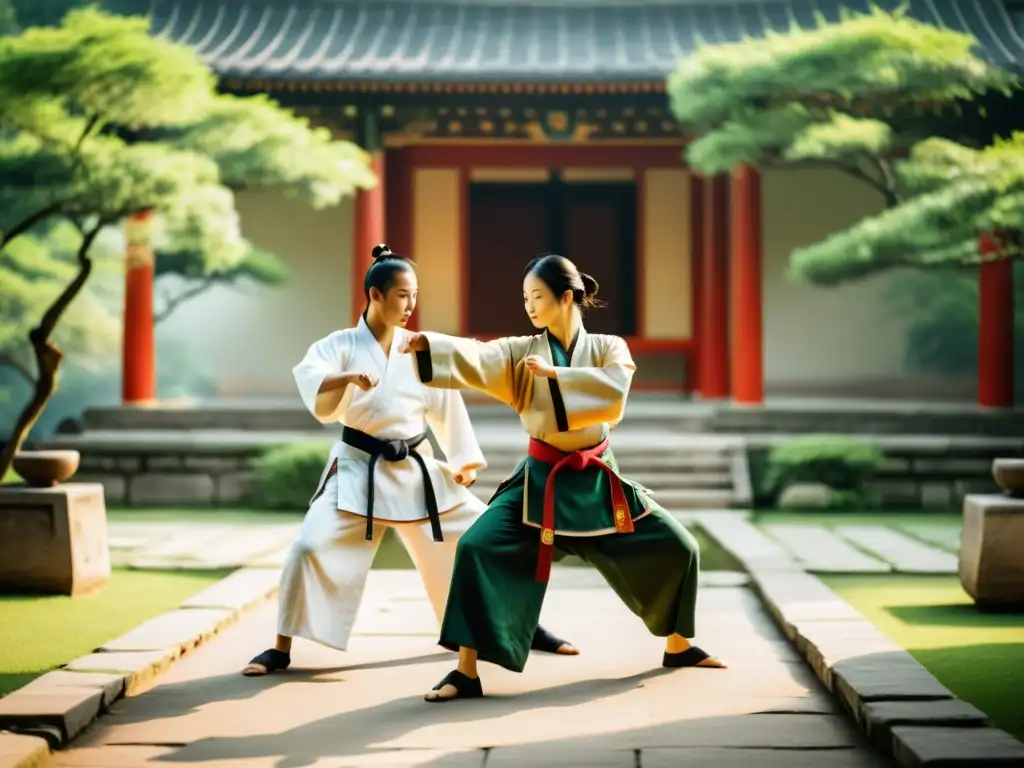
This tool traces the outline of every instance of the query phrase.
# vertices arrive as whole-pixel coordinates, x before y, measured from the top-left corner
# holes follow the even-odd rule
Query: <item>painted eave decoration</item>
[[[702,43],[732,42],[763,36],[768,29],[783,33],[794,24],[813,28],[819,17],[838,21],[840,6],[865,13],[872,4],[892,11],[908,0],[512,0],[153,0],[150,9],[155,33],[193,46],[222,77],[242,82],[293,83],[316,90],[469,91],[520,92],[659,91],[675,64]],[[1024,38],[1011,17],[1012,0],[909,0],[909,13],[925,22],[972,33],[981,42],[982,54],[995,64],[1019,69],[1024,62]]]

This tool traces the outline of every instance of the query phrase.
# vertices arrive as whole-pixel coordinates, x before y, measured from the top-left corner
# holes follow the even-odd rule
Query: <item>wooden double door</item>
[[[585,322],[589,331],[627,336],[635,335],[637,322],[636,289],[636,252],[637,202],[634,182],[564,183],[556,175],[547,183],[471,183],[468,191],[469,215],[469,334],[483,336],[521,335],[535,332],[524,311],[521,288],[526,262],[542,253],[558,253],[571,259],[581,271],[591,274],[600,284],[599,298],[608,306],[588,312]]]

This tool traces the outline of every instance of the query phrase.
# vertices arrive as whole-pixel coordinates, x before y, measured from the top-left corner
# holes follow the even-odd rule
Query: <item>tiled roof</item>
[[[837,21],[840,6],[867,12],[870,0],[536,0],[166,0],[152,0],[153,31],[195,46],[221,76],[273,80],[373,82],[626,82],[663,80],[699,42],[730,42],[763,35],[766,30],[787,31],[794,22],[804,27],[815,27],[817,14]],[[1001,0],[911,0],[910,13],[923,21],[973,33],[981,42],[984,55],[995,63],[1019,67],[1024,61],[1024,40],[1013,24]],[[904,0],[874,0],[881,7],[895,8]]]

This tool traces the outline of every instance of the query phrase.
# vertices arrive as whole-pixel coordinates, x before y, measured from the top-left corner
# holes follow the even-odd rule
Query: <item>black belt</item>
[[[426,432],[408,440],[391,440],[378,438],[352,428],[345,426],[342,435],[342,442],[369,455],[366,519],[366,540],[372,540],[375,487],[374,472],[377,461],[381,458],[391,462],[398,462],[411,457],[417,462],[421,470],[424,484],[425,504],[435,543],[443,541],[438,507],[434,490],[427,466],[423,457],[413,449],[426,440]]]

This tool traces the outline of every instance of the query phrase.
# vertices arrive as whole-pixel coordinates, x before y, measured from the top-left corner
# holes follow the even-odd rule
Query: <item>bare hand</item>
[[[400,347],[399,352],[407,354],[417,352],[424,352],[429,351],[429,341],[422,333],[415,333],[408,337],[404,343]]]
[[[365,373],[354,373],[350,375],[350,382],[364,391],[367,391],[373,388],[377,383],[375,378],[371,374]]]
[[[455,481],[460,485],[467,487],[471,486],[476,480],[477,474],[475,469],[467,469],[459,472],[454,475]]]
[[[555,378],[555,370],[551,365],[538,355],[532,355],[525,358],[524,361],[527,370],[531,371],[534,375],[546,378]]]

